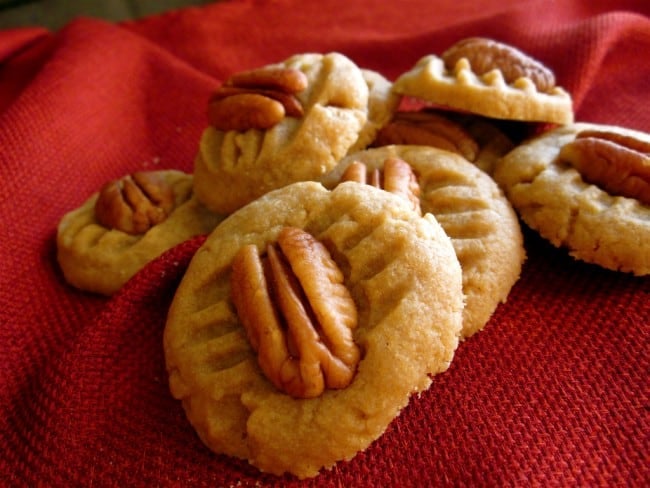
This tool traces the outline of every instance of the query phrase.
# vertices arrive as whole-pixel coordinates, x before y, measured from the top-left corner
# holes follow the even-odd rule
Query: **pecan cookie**
[[[177,170],[161,170],[134,173],[108,183],[78,208],[67,213],[60,221],[57,231],[57,259],[67,282],[80,289],[106,295],[114,294],[129,279],[146,264],[170,248],[194,236],[209,233],[222,218],[209,211],[192,195],[192,176]]]
[[[391,120],[378,131],[371,147],[377,147],[395,145],[419,145],[430,146],[453,152],[465,158],[490,175],[497,160],[511,150],[514,146],[513,142],[498,128],[487,119],[482,117],[429,109],[409,111],[396,111]]]
[[[310,477],[342,460],[348,460],[379,437],[412,396],[430,386],[432,376],[447,369],[458,344],[463,305],[461,271],[450,240],[433,217],[421,218],[401,198],[383,191],[353,183],[342,184],[330,192],[316,182],[299,182],[268,193],[229,216],[211,234],[193,258],[173,300],[164,332],[164,348],[171,393],[182,402],[188,418],[206,445],[214,451],[249,460],[262,471],[278,474],[289,472],[301,478]]]
[[[324,180],[325,186],[332,187],[347,179],[353,165],[363,164],[366,172],[383,171],[383,188],[389,185],[386,164],[401,161],[411,167],[418,186],[414,192],[418,197],[421,213],[432,213],[450,237],[463,271],[463,289],[465,296],[462,337],[466,338],[483,328],[498,305],[506,299],[513,285],[518,280],[525,257],[522,234],[516,214],[499,188],[489,176],[461,157],[451,152],[423,146],[393,145],[362,151],[348,156]]]
[[[605,268],[645,275],[650,273],[650,167],[650,135],[621,127],[587,123],[576,123],[547,132],[516,148],[497,163],[494,177],[501,186],[524,222],[557,247],[566,248],[573,257]]]
[[[562,88],[556,85],[554,74],[549,68],[512,46],[485,38],[469,38],[458,42],[440,56],[428,55],[421,58],[411,70],[401,75],[394,83],[394,90],[399,94],[424,100],[432,104],[500,119],[565,124],[573,122],[572,97]]]
[[[234,75],[216,91],[209,103],[208,116],[210,125],[203,133],[194,169],[196,194],[207,207],[218,213],[229,213],[269,191],[293,182],[317,179],[332,168],[362,136],[361,141],[373,132],[368,124],[369,114],[369,86],[375,82],[367,81],[362,70],[348,58],[338,53],[323,54],[298,54],[281,63]],[[374,97],[372,111],[381,112],[374,105],[382,97]]]

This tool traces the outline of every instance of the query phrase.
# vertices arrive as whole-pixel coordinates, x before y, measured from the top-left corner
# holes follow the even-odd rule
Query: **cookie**
[[[488,119],[482,117],[430,109],[422,109],[410,111],[396,111],[391,121],[385,124],[378,132],[371,146],[376,147],[395,145],[424,145],[446,150],[459,154],[490,175],[497,160],[511,150],[515,146],[509,137]]]
[[[402,199],[383,191],[353,183],[342,184],[330,192],[316,182],[299,182],[268,193],[229,216],[211,234],[193,258],[172,301],[164,333],[164,348],[171,393],[182,402],[188,418],[205,444],[213,451],[248,460],[262,471],[279,475],[289,472],[300,478],[312,477],[341,460],[348,460],[380,436],[413,395],[429,387],[432,376],[447,369],[457,346],[462,317],[461,269],[449,239],[434,218],[420,218]],[[302,347],[304,338],[285,340],[286,331],[269,332],[265,339],[279,339],[277,351],[264,350],[264,338],[248,335],[243,324],[248,316],[235,302],[234,290],[267,290],[248,277],[242,286],[230,284],[240,275],[239,254],[252,251],[253,257],[270,254],[266,249],[280,240],[286,228],[302,230],[325,247],[339,272],[324,272],[323,259],[301,261],[313,279],[325,276],[346,288],[356,307],[356,325],[351,329],[359,360],[349,384],[329,386],[316,396],[298,398],[277,387],[276,380],[287,385],[296,373],[295,361],[310,360],[307,354],[296,353],[288,359],[287,348]],[[344,340],[315,338],[307,345],[335,350]],[[266,377],[268,363],[286,365],[288,378],[278,378],[278,370]],[[315,311],[337,309],[324,303],[309,302]],[[322,371],[311,364],[304,367],[305,375],[320,375]],[[323,333],[329,330],[319,318]],[[264,307],[250,307],[251,314]],[[279,298],[271,305],[279,310]]]
[[[348,58],[338,53],[322,54],[297,54],[283,62],[248,72],[233,75],[215,94],[209,105],[210,126],[203,132],[194,168],[196,195],[208,208],[218,213],[227,214],[271,190],[299,181],[318,179],[338,162],[363,135],[371,133],[368,123],[369,97],[369,84],[360,68]]]
[[[349,155],[324,180],[326,187],[333,187],[339,182],[349,166],[355,162],[361,162],[370,170],[382,169],[386,161],[397,158],[409,164],[415,173],[419,186],[420,207],[423,214],[432,213],[450,238],[463,270],[463,290],[466,297],[461,336],[467,338],[483,328],[499,304],[506,300],[512,287],[518,280],[525,257],[522,234],[516,214],[502,192],[490,177],[463,158],[451,152],[424,146],[408,146],[404,145],[375,148]]]
[[[398,77],[393,86],[394,91],[400,95],[425,100],[431,104],[499,119],[566,124],[573,122],[572,98],[562,87],[556,86],[554,74],[549,68],[512,46],[485,38],[471,38],[460,41],[439,56],[432,53],[421,58],[412,69]]]
[[[566,151],[582,132],[587,131],[617,135],[646,146],[650,141],[649,134],[620,127],[588,123],[576,123],[549,131],[517,147],[497,163],[494,175],[524,222],[555,246],[567,249],[574,258],[610,269],[630,272],[636,275],[647,275],[650,271],[650,206],[637,198],[622,195],[598,182],[589,181],[567,158]],[[605,158],[611,152],[607,149],[599,155],[585,153],[588,165],[601,168],[616,164],[616,156],[609,161]],[[631,173],[622,166],[606,179],[613,181]],[[620,146],[613,154],[621,152]],[[646,187],[648,179],[646,166]],[[606,140],[604,148],[609,147]]]
[[[112,295],[146,264],[170,248],[192,237],[210,232],[222,218],[206,209],[193,195],[191,175],[175,170],[161,170],[136,173],[110,183],[87,199],[80,207],[65,214],[57,227],[57,259],[66,281],[79,289],[106,295]],[[126,204],[132,204],[137,200],[136,212]]]

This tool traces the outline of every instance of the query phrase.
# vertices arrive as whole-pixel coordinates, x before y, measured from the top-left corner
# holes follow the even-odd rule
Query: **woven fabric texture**
[[[298,52],[343,52],[360,65],[394,79],[427,53],[438,53],[465,36],[484,35],[515,45],[552,67],[561,85],[573,95],[577,120],[615,124],[650,132],[650,7],[646,1],[530,0],[515,2],[406,0],[401,2],[269,1],[239,0],[189,8],[119,25],[82,17],[54,33],[38,27],[0,31],[0,391],[0,486],[647,486],[650,481],[649,390],[650,280],[577,262],[524,227],[528,261],[507,302],[499,307],[485,329],[460,345],[450,369],[435,379],[430,389],[412,401],[381,438],[352,460],[307,481],[262,474],[245,462],[214,454],[203,446],[168,389],[161,345],[166,312],[180,278],[204,237],[195,238],[167,252],[142,270],[116,296],[105,298],[74,290],[65,283],[56,261],[55,229],[61,217],[109,180],[139,169],[177,168],[191,173],[200,135],[207,123],[205,109],[210,92],[232,72],[278,61]]]

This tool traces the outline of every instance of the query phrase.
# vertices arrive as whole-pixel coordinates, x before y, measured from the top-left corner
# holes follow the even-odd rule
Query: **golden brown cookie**
[[[642,194],[627,195],[622,189],[629,183],[636,187],[635,182],[649,189],[650,174],[646,149],[650,143],[650,135],[621,127],[587,123],[576,123],[550,131],[519,146],[497,163],[494,175],[524,222],[537,231],[555,246],[567,248],[572,257],[610,269],[630,272],[637,275],[648,275],[650,271],[650,205],[639,200]],[[627,166],[627,161],[647,161],[635,170]],[[589,168],[588,172],[575,165],[581,161]],[[596,133],[596,137],[584,137],[587,130]],[[600,182],[594,171],[606,178]],[[640,144],[641,151],[631,149]]]
[[[562,124],[573,122],[572,98],[563,88],[556,86],[554,74],[549,68],[512,46],[485,38],[469,38],[458,42],[440,56],[431,54],[421,58],[412,69],[398,77],[393,86],[394,90],[400,95],[422,99],[432,104],[500,119],[543,122]]]
[[[387,123],[380,129],[371,145],[377,147],[392,145],[424,145],[446,150],[459,154],[489,174],[493,171],[493,167],[497,160],[508,152],[514,147],[513,143],[503,132],[487,119],[483,117],[429,109],[409,111],[396,111],[391,121]]]
[[[501,191],[490,177],[463,158],[451,152],[423,146],[386,146],[356,153],[348,156],[324,180],[327,187],[335,186],[352,163],[361,162],[370,170],[382,170],[386,161],[398,159],[410,164],[417,178],[421,212],[433,214],[451,239],[463,271],[463,289],[466,299],[461,337],[468,337],[483,328],[499,304],[505,301],[512,287],[518,279],[525,256],[522,236],[517,216]]]
[[[60,221],[57,231],[57,258],[67,282],[80,289],[106,295],[112,295],[137,272],[149,262],[170,248],[192,237],[210,232],[222,218],[206,209],[192,194],[192,176],[177,170],[160,170],[136,173],[109,183],[78,208],[67,213]]]
[[[209,105],[210,126],[203,132],[194,170],[195,191],[198,197],[207,207],[216,212],[227,214],[269,191],[297,181],[318,179],[341,159],[359,139],[360,135],[368,133],[369,85],[362,70],[348,58],[338,53],[322,54],[297,54],[283,62],[241,74],[236,74],[217,90]]]
[[[194,256],[174,298],[164,332],[164,349],[172,395],[181,400],[188,418],[205,444],[214,451],[245,459],[263,471],[278,474],[289,472],[301,478],[316,476],[321,468],[331,468],[337,461],[350,459],[380,436],[413,395],[429,387],[432,376],[447,369],[457,346],[462,317],[461,270],[450,241],[434,218],[420,218],[399,196],[351,182],[329,191],[316,182],[299,182],[269,193],[232,214],[217,227]],[[252,258],[271,259],[268,247],[280,242],[286,228],[302,230],[326,249],[339,272],[328,271],[321,257],[313,260],[298,259],[301,271],[295,263],[295,253],[281,247],[295,274],[320,279],[340,291],[327,293],[327,302],[307,301],[317,315],[321,338],[306,340],[312,329],[299,336],[293,319],[288,320],[289,331],[264,324],[254,330],[266,330],[269,334],[247,333],[243,324],[249,316],[266,308],[261,275]],[[326,373],[323,365],[311,360],[316,356],[301,351],[316,349],[340,350],[345,338],[340,335],[331,336],[319,312],[335,309],[329,295],[343,297],[341,283],[355,304],[357,321],[349,327],[360,358],[348,387],[335,383],[313,398],[296,398],[275,385],[289,385],[299,369],[309,379]],[[246,314],[232,293],[249,292],[243,303],[255,303]],[[272,300],[272,309],[281,314],[280,297]],[[336,353],[336,360],[347,361],[354,354]],[[310,252],[310,244],[292,250]],[[282,283],[274,273],[270,283]],[[271,377],[264,375],[270,363]],[[269,342],[278,347],[269,351]],[[304,359],[304,368],[295,368]]]

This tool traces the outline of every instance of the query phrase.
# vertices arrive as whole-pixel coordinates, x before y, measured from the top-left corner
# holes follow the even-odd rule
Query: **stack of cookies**
[[[213,451],[244,459],[265,472],[309,478],[368,447],[417,393],[427,390],[434,376],[447,370],[460,343],[482,329],[519,278],[525,254],[519,218],[553,243],[569,247],[575,257],[617,270],[647,275],[650,269],[647,245],[650,219],[648,196],[648,135],[624,129],[574,123],[571,98],[548,68],[513,47],[485,38],[470,38],[457,43],[441,56],[427,55],[393,83],[338,53],[295,55],[284,61],[232,75],[208,100],[208,125],[201,138],[192,176],[172,170],[137,173],[107,184],[81,207],[64,216],[58,228],[58,259],[67,281],[81,289],[111,295],[141,267],[167,249],[195,235],[209,234],[189,265],[171,304],[164,334],[164,350],[172,396],[182,401],[187,417],[204,443]],[[513,137],[504,124],[537,129],[533,136]]]
[[[423,108],[419,116],[435,111],[462,123],[481,115],[483,121],[502,127],[509,123],[510,131],[519,124],[514,148],[503,157],[495,159],[493,166],[478,162],[479,167],[494,177],[523,221],[555,246],[567,249],[574,258],[613,270],[633,273],[640,276],[650,274],[650,247],[642,243],[650,242],[650,135],[622,127],[575,121],[570,94],[556,84],[554,73],[546,66],[512,46],[483,38],[470,38],[459,41],[439,56],[429,54],[396,80],[393,90]]]

